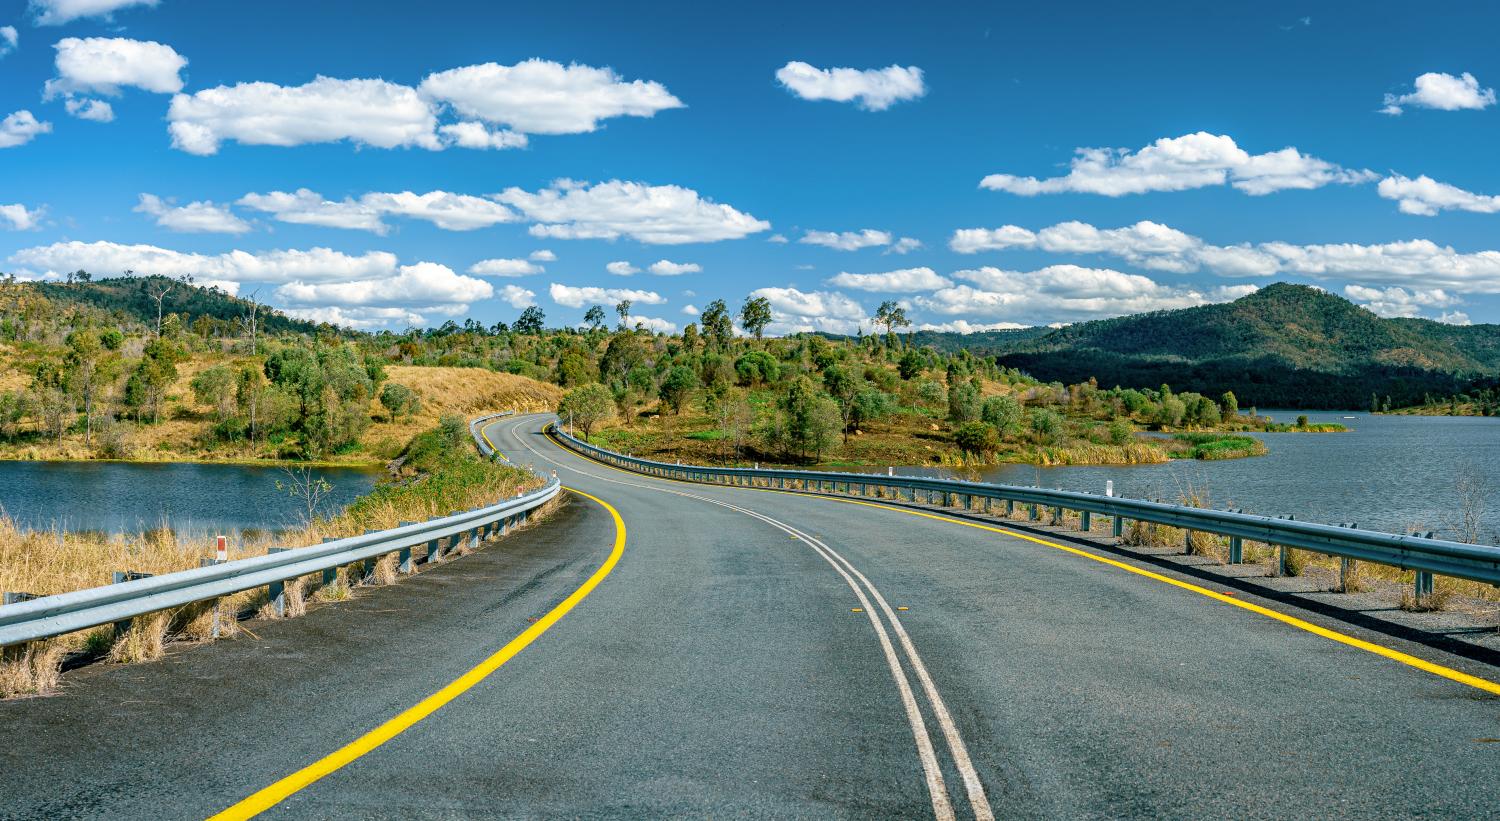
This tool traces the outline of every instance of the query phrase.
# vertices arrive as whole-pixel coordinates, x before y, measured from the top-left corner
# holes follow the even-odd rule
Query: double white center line
[[[521,446],[554,465],[607,482],[672,494],[721,506],[764,522],[807,544],[841,576],[854,593],[875,632],[899,692],[914,737],[936,818],[945,821],[955,818],[955,811],[939,764],[935,747],[901,656],[905,656],[945,740],[956,769],[961,777],[972,813],[977,820],[991,821],[994,817],[985,792],[960,733],[911,638],[897,614],[877,588],[848,560],[824,542],[801,530],[765,514],[718,499],[644,483],[623,481],[566,465],[535,449],[517,433],[519,421],[507,430]],[[890,636],[893,631],[903,653],[898,654]],[[871,605],[871,598],[879,606],[878,610]]]

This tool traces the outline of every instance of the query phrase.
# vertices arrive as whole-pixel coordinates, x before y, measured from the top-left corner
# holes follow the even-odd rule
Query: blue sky
[[[1056,323],[1231,299],[1274,280],[1313,283],[1388,315],[1500,322],[1500,163],[1494,163],[1500,54],[1492,45],[1500,10],[1483,3],[1449,13],[1398,4],[1050,4],[1037,8],[942,4],[759,4],[727,10],[698,3],[407,4],[104,0],[0,0],[0,270],[40,278],[83,267],[95,273],[192,273],[298,314],[372,328],[460,319],[511,320],[526,303],[540,304],[552,325],[578,321],[588,306],[633,298],[633,315],[653,328],[680,328],[714,297],[736,306],[752,291],[770,297],[780,330],[852,331],[884,299],[900,300],[919,325],[958,329]]]

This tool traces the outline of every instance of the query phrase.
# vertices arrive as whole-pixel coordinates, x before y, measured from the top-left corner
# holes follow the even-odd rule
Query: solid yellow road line
[[[487,435],[487,429],[498,421],[498,419],[487,424],[480,429],[481,436],[484,440],[491,448],[493,453],[497,454],[504,461],[510,461],[506,455],[498,450]]]
[[[610,513],[615,527],[615,539],[610,555],[598,569],[566,599],[491,656],[441,689],[344,747],[253,794],[215,815],[210,819],[249,819],[273,807],[283,800],[372,751],[433,713],[479,683],[532,643],[591,593],[614,568],[623,554],[626,541],[626,528],[618,511],[603,500],[572,488],[564,488],[600,505]]]
[[[964,526],[1006,535],[1063,551],[1210,598],[1216,601],[1246,610],[1336,642],[1368,652],[1452,681],[1466,685],[1493,695],[1500,695],[1500,683],[1468,674],[1400,651],[1333,630],[1281,612],[1245,601],[1190,583],[1137,567],[1084,550],[1020,532],[947,516],[866,501],[770,488],[726,486],[744,490],[787,494],[876,508]],[[602,466],[634,476],[647,476],[620,468],[571,449],[549,434],[555,443],[572,453]],[[663,479],[667,481],[714,486],[707,483],[689,482],[673,479]]]

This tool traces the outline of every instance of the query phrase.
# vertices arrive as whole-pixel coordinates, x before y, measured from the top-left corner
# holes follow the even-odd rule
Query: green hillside
[[[1029,338],[1022,334],[999,343],[964,344],[973,338],[950,334],[930,341],[940,348],[969,347],[973,352],[998,356],[1001,364],[1022,369],[1043,380],[1070,382],[1094,376],[1104,385],[1140,386],[1167,383],[1181,390],[1232,390],[1245,402],[1262,406],[1345,408],[1369,406],[1371,393],[1391,397],[1394,405],[1422,403],[1424,396],[1464,392],[1474,380],[1500,372],[1500,325],[1455,326],[1422,319],[1382,319],[1342,298],[1308,286],[1277,283],[1233,302],[1081,323]]]
[[[203,321],[218,325],[229,325],[249,318],[251,310],[250,303],[216,288],[199,286],[160,276],[124,276],[115,278],[79,280],[69,282],[37,282],[28,284],[37,293],[56,305],[78,304],[101,310],[115,317],[116,321],[155,327],[159,305],[153,295],[170,286],[171,290],[163,299],[162,309],[164,314],[178,313],[189,322]],[[316,332],[319,324],[289,317],[280,311],[262,305],[257,312],[259,331],[270,334]]]

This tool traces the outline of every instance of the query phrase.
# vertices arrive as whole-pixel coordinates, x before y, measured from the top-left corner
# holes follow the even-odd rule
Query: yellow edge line
[[[479,683],[532,643],[591,593],[614,568],[623,554],[626,541],[626,529],[618,510],[599,498],[572,488],[564,489],[600,504],[613,518],[616,534],[611,553],[601,566],[567,598],[494,654],[441,689],[347,745],[308,766],[285,777],[216,814],[209,819],[249,819],[273,807],[283,800],[372,751],[416,724]]]
[[[497,454],[503,460],[508,462],[510,461],[504,453],[499,451],[487,435],[487,429],[499,420],[494,420],[481,427],[480,432],[483,439],[491,448],[493,453]]]
[[[1246,610],[1345,645],[1366,651],[1426,672],[1500,697],[1500,683],[1475,676],[1390,648],[1327,628],[1299,618],[1202,587],[1083,550],[1016,531],[931,513],[865,501],[769,488],[751,488],[732,486],[738,489],[794,495],[882,509],[1002,534],[1056,549],[1204,596],[1219,602]],[[567,447],[570,452],[602,466],[624,473],[686,484],[715,486],[710,484],[657,477],[624,470]],[[559,446],[567,448],[561,441],[551,436]]]

